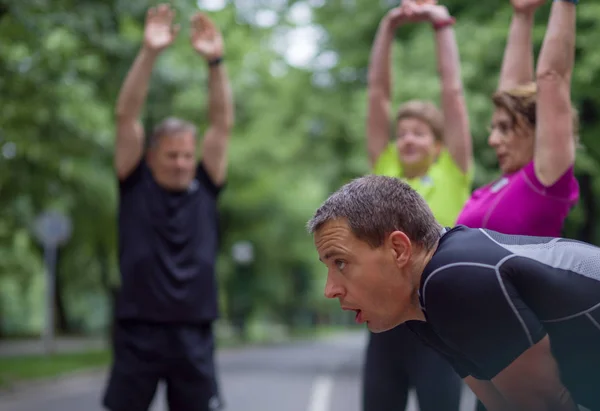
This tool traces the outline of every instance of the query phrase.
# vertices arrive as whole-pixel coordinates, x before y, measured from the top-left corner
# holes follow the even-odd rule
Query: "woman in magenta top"
[[[500,179],[475,191],[467,202],[458,218],[456,223],[475,228],[486,228],[508,234],[543,236],[560,236],[565,219],[579,198],[579,187],[573,171],[577,139],[576,114],[570,102],[570,84],[574,59],[575,37],[575,4],[567,1],[554,1],[538,62],[535,83],[533,75],[532,29],[535,9],[546,0],[511,0],[514,11],[500,76],[499,90],[493,97],[495,108],[488,144],[495,149],[502,175]]]

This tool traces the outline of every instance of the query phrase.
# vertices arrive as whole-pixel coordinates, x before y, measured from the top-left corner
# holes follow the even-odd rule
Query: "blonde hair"
[[[396,122],[406,118],[416,118],[426,123],[431,129],[436,140],[441,141],[443,140],[443,115],[439,108],[434,104],[428,101],[420,100],[411,100],[401,105],[398,110],[396,118]]]
[[[506,90],[498,91],[493,94],[492,100],[496,108],[504,109],[510,116],[515,129],[527,132],[535,131],[536,121],[537,86],[535,82],[531,82]],[[573,133],[576,144],[579,142],[579,117],[577,109],[572,106]]]

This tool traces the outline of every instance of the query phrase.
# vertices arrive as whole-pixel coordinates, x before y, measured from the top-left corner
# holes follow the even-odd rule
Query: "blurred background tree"
[[[368,172],[365,148],[366,75],[370,49],[380,18],[399,1],[317,0],[204,0],[194,1],[173,0],[182,28],[177,43],[162,55],[154,72],[143,124],[149,129],[170,113],[198,123],[201,130],[206,127],[206,67],[189,46],[189,15],[203,9],[220,25],[226,41],[226,60],[235,95],[237,119],[231,145],[229,182],[221,201],[223,237],[218,269],[224,320],[266,320],[292,328],[310,324],[342,321],[335,303],[326,303],[322,297],[325,270],[318,261],[304,224],[326,195],[350,179]],[[39,333],[43,317],[43,274],[42,251],[32,238],[30,224],[36,214],[49,207],[65,211],[73,220],[74,234],[59,256],[56,302],[58,332],[68,334],[101,331],[109,325],[112,297],[118,284],[116,233],[116,180],[112,170],[113,112],[118,91],[140,45],[146,9],[156,3],[145,1],[3,0],[0,4],[0,313],[0,335]],[[494,155],[485,142],[492,108],[490,97],[496,86],[511,10],[508,0],[449,0],[446,4],[458,21],[456,26],[476,154],[476,187],[497,176]],[[573,99],[581,114],[583,148],[579,151],[576,170],[582,189],[581,201],[571,214],[564,234],[598,244],[597,197],[600,193],[600,151],[598,111],[600,98],[594,85],[600,86],[600,53],[593,44],[600,35],[595,16],[600,15],[600,5],[586,2],[578,7],[577,61],[573,81]],[[411,98],[439,99],[432,30],[424,24],[401,28],[394,49],[394,103]],[[253,261],[241,267],[233,260],[232,246],[241,240],[253,244]],[[536,53],[541,45],[549,8],[538,11],[535,33]]]

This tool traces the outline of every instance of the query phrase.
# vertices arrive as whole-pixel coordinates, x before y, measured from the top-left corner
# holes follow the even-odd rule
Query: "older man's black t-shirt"
[[[217,290],[215,269],[218,247],[218,220],[217,199],[221,188],[214,184],[201,163],[197,167],[196,177],[186,192],[170,192],[159,186],[154,179],[145,161],[141,161],[135,170],[125,179],[119,182],[119,261],[121,276],[121,287],[117,300],[116,317],[120,319],[176,323],[202,323],[214,320],[218,317]]]

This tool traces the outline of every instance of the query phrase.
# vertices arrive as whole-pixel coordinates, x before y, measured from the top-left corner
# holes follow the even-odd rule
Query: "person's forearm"
[[[158,53],[142,47],[128,73],[119,95],[116,108],[116,113],[118,117],[138,118],[143,107],[147,94],[153,67],[157,57]]]
[[[442,92],[447,91],[457,91],[462,92],[462,85],[460,67],[460,59],[454,31],[451,25],[440,29],[435,30],[438,71],[440,78]]]
[[[459,52],[452,25],[435,30],[438,68],[441,84],[441,102],[444,118],[444,142],[457,165],[466,173],[470,168],[472,161],[472,141],[469,121],[461,77]]]
[[[534,20],[534,10],[529,11],[515,11],[512,18],[502,64],[498,88],[500,90],[504,90],[533,81],[534,77],[534,61],[532,39],[532,35]]]
[[[546,33],[540,54],[537,70],[538,76],[553,74],[569,81],[572,73],[574,63],[575,41],[575,36],[576,6],[570,2],[562,1],[553,1],[551,12]]]
[[[375,92],[385,98],[390,99],[391,91],[391,56],[394,31],[388,19],[384,18],[379,26],[374,43],[370,58],[368,77],[368,84],[369,92]]]
[[[225,66],[223,63],[209,67],[209,119],[212,127],[218,127],[224,130],[229,130],[233,127],[234,121],[234,106],[232,93]]]
[[[366,133],[367,141],[367,150],[370,164],[372,168],[388,143],[389,139],[390,112],[391,96],[391,53],[394,31],[389,19],[385,17],[380,24],[375,38],[370,57],[368,72],[368,100]]]

